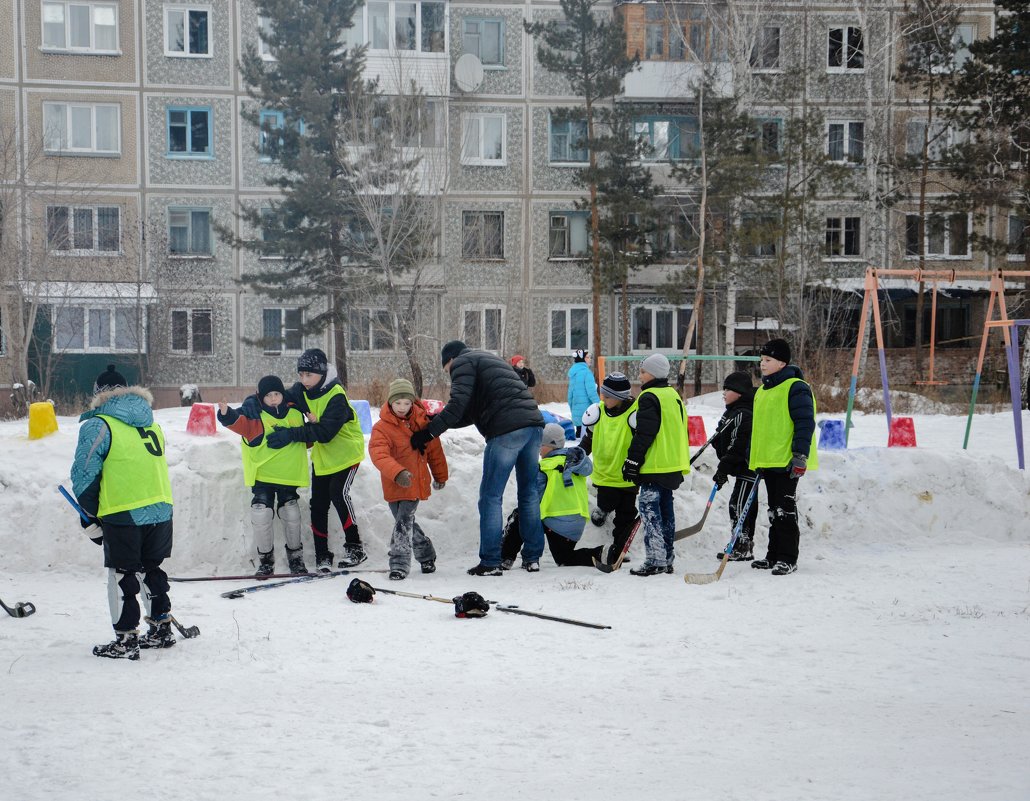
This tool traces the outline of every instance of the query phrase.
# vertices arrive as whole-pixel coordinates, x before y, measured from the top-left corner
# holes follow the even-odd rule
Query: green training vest
[[[304,425],[304,417],[298,409],[291,408],[284,419],[276,418],[262,410],[261,419],[264,430],[264,436],[260,444],[254,447],[248,445],[246,439],[242,439],[241,444],[245,482],[247,486],[254,486],[256,481],[287,486],[307,486],[309,480],[306,443],[300,442],[293,442],[280,449],[273,449],[267,446],[267,437],[276,427],[285,428],[300,427]]]
[[[315,442],[312,447],[312,461],[315,475],[330,475],[361,462],[365,456],[365,442],[356,411],[341,386],[337,384],[322,396],[313,399],[305,393],[305,398],[311,411],[321,420],[322,413],[334,396],[343,395],[345,401],[350,408],[353,416],[328,443]]]
[[[756,392],[754,400],[749,468],[785,468],[792,459],[792,444],[794,433],[794,424],[789,412],[788,398],[791,385],[802,380],[795,377],[787,380],[770,389],[763,386]],[[808,455],[807,469],[817,470],[818,462],[815,431]],[[815,409],[815,399],[813,393],[813,413]]]
[[[625,481],[622,477],[622,467],[626,459],[633,432],[628,423],[630,414],[637,410],[637,404],[635,400],[623,414],[611,418],[602,407],[600,418],[593,428],[592,441],[592,456],[594,467],[591,479],[594,486],[602,486],[628,488],[635,486],[632,482]]]
[[[565,463],[565,455],[542,458],[538,467],[547,475],[547,483],[540,504],[540,515],[541,519],[571,515],[579,515],[586,519],[589,515],[588,495],[586,481],[586,477],[578,474],[572,474],[573,485],[567,488],[564,483],[563,474],[556,469]]]
[[[690,473],[690,468],[685,405],[674,388],[666,386],[646,389],[640,394],[651,393],[659,400],[661,411],[661,425],[657,436],[648,450],[640,474],[660,474],[677,472]]]
[[[103,464],[100,486],[98,517],[134,509],[161,502],[171,504],[172,497],[167,463],[164,453],[164,439],[162,429],[156,423],[145,427],[134,427],[107,415],[96,415],[107,423],[111,436],[111,445]]]

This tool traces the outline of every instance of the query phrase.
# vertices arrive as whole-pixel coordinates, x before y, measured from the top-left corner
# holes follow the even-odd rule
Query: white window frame
[[[953,49],[951,61],[948,65],[933,66],[933,73],[951,73],[959,70],[972,57],[968,46],[976,41],[977,27],[975,23],[958,23],[954,29],[951,42]],[[967,33],[969,38],[964,37]]]
[[[267,62],[275,62],[276,59],[270,50],[269,46],[265,40],[261,38],[260,31],[271,32],[273,28],[273,24],[271,18],[259,15],[258,19],[257,52],[261,59]],[[356,10],[355,14],[359,13]]]
[[[689,316],[692,310],[692,306],[655,303],[638,303],[630,305],[630,355],[645,355],[655,352],[667,354],[677,354],[682,353],[682,348],[678,347],[679,322],[678,315],[686,315],[687,324],[689,324]],[[634,347],[636,319],[637,310],[648,310],[650,314],[650,320],[652,336],[652,342],[646,346],[638,348]],[[658,326],[658,314],[672,314],[672,347],[657,347],[655,337]],[[690,348],[689,353],[696,353],[696,330],[693,337],[694,347]]]
[[[361,31],[361,41],[368,46],[368,54],[373,55],[391,53],[408,53],[436,58],[449,58],[449,40],[450,16],[449,3],[436,1],[443,6],[443,29],[444,39],[441,51],[423,50],[423,21],[422,8],[423,4],[421,0],[404,0],[416,6],[415,13],[416,26],[415,35],[416,48],[412,50],[396,48],[396,7],[398,0],[374,0],[388,6],[387,23],[388,48],[374,48],[372,42],[367,1],[354,12],[353,27]]]
[[[548,127],[548,163],[553,166],[570,166],[579,168],[589,162],[589,149],[586,145],[587,133],[586,120],[576,120],[556,121],[553,116],[549,114]],[[566,137],[564,149],[566,158],[554,160],[554,139],[556,135]],[[574,143],[580,141],[577,137],[578,133],[573,130],[574,126],[582,126],[582,140],[585,146],[581,148],[574,147]],[[563,132],[555,134],[554,129],[555,124],[568,125],[568,133]],[[581,151],[584,157],[580,160],[573,159],[573,154]]]
[[[107,204],[92,205],[48,204],[45,211],[45,229],[44,236],[47,252],[52,255],[60,257],[77,256],[97,256],[110,257],[122,255],[122,220],[121,207]],[[100,209],[115,209],[118,213],[118,246],[113,250],[100,250],[100,226],[99,213]],[[67,230],[69,246],[67,249],[55,248],[51,246],[50,217],[50,210],[60,208],[67,209]],[[89,248],[74,248],[77,233],[76,228],[76,212],[90,211],[92,216],[91,222],[93,246]]]
[[[863,259],[865,250],[864,245],[864,221],[861,214],[840,214],[836,215],[826,214],[824,218],[824,234],[823,261],[851,261]],[[830,229],[827,223],[830,219],[839,221],[840,246],[841,254],[830,254],[826,252],[826,235],[830,233]],[[858,247],[858,253],[848,254],[844,252],[846,246],[847,232],[847,222],[850,218],[859,220],[857,241]]]
[[[373,354],[396,353],[399,349],[399,341],[396,320],[387,308],[383,306],[363,306],[353,308],[349,314],[367,315],[367,319],[363,321],[363,335],[367,338],[368,348],[363,348],[354,344],[353,334],[354,324],[349,324],[347,328],[347,340],[349,349],[352,353]],[[377,331],[381,332],[387,330],[382,320],[383,317],[389,318],[389,335],[393,343],[387,348],[377,347],[376,339]]]
[[[116,3],[104,2],[71,2],[67,0],[44,0],[40,8],[40,25],[41,49],[46,52],[91,53],[120,55],[120,23],[119,8]],[[72,7],[88,7],[90,19],[90,44],[86,46],[76,46],[69,44],[70,32],[70,9]],[[96,10],[103,9],[114,11],[114,36],[115,46],[111,48],[98,48],[96,44],[97,38]],[[46,43],[46,22],[45,18],[48,7],[61,7],[63,11],[63,44]]]
[[[45,152],[69,155],[117,156],[121,154],[120,104],[95,104],[60,102],[43,102],[43,139]],[[99,150],[97,143],[99,139],[97,110],[115,110],[115,148],[110,150]],[[90,147],[75,147],[72,143],[73,123],[76,111],[81,111],[87,109],[90,113]],[[56,142],[52,132],[47,127],[48,108],[54,110],[50,113],[61,113],[63,129],[57,132],[58,136]]]
[[[278,348],[274,348],[270,345],[266,344],[262,346],[264,355],[284,355],[304,352],[304,335],[300,333],[301,345],[296,348],[287,348],[287,339],[288,331],[301,331],[304,323],[304,307],[268,306],[263,306],[262,311],[261,324],[262,340],[265,335],[265,313],[271,311],[279,311],[279,326],[280,330]],[[287,311],[295,311],[300,313],[301,328],[287,329],[286,322],[286,315]]]
[[[163,16],[163,48],[165,57],[182,58],[213,58],[213,10],[212,6],[200,4],[164,5]],[[189,29],[189,12],[202,12],[207,14],[207,53],[196,53],[190,52]],[[184,51],[169,50],[169,32],[170,16],[171,12],[182,12],[184,21]]]
[[[964,215],[960,212],[947,213],[927,214],[924,221],[923,230],[924,257],[937,261],[954,260],[970,260],[972,256],[972,214],[968,212]],[[958,216],[965,216],[966,222],[966,253],[951,254],[951,229],[948,223],[949,219]],[[943,252],[938,253],[930,250],[930,220],[934,218],[940,218],[944,219],[943,232]],[[918,213],[909,213],[905,215],[906,233],[907,239],[907,228],[910,217],[918,220]],[[920,255],[908,253],[906,244],[905,260],[917,260]]]
[[[478,350],[484,350],[499,356],[504,349],[505,321],[505,306],[498,304],[463,304],[461,308],[460,329],[459,338],[472,348]],[[488,312],[496,312],[499,316],[499,324],[496,347],[487,347],[486,337]],[[477,315],[479,342],[467,335],[467,315]]]
[[[147,309],[143,307],[137,309],[134,305],[84,302],[64,302],[52,305],[50,316],[53,334],[53,351],[63,353],[129,353],[146,352]],[[58,314],[69,312],[74,309],[82,311],[82,347],[61,347],[58,338]],[[128,311],[135,315],[138,310],[140,317],[139,343],[134,342],[131,346],[117,347],[118,333],[118,310]],[[90,340],[90,312],[99,311],[108,313],[109,345],[91,345]]]
[[[969,131],[938,120],[933,123],[933,129],[942,131],[941,136],[936,138],[936,133],[931,133],[931,140],[928,147],[928,161],[933,162],[941,161],[943,153],[956,145],[969,142]],[[917,118],[906,121],[905,155],[910,156],[921,156],[922,142],[927,124],[927,120],[923,118]],[[918,132],[914,139],[909,133],[914,130]],[[912,126],[919,126],[916,130]]]
[[[505,212],[496,210],[462,210],[461,249],[461,259],[468,261],[503,261],[505,257]],[[466,236],[465,215],[476,215],[479,219],[488,215],[500,215],[500,254],[486,254],[482,253],[469,255],[465,255],[465,244]],[[480,244],[486,244],[484,239]],[[480,226],[484,222],[480,219]]]
[[[485,70],[502,70],[506,68],[505,38],[505,21],[502,17],[479,16],[469,16],[461,18],[462,53],[471,53],[479,58]],[[484,25],[496,25],[498,29],[498,62],[484,62],[482,55],[482,41],[484,37]],[[477,36],[479,40],[479,46],[474,51],[466,48],[465,35]],[[466,26],[471,23],[480,25],[479,32],[474,34],[467,34]]]
[[[842,74],[851,74],[864,72],[868,46],[865,30],[859,25],[849,24],[835,24],[827,27],[827,35],[825,40],[826,69],[827,73]],[[861,51],[862,67],[854,67],[848,66],[850,33],[853,29],[859,31],[862,38],[862,47]],[[829,51],[830,35],[833,30],[842,30],[842,64],[838,66],[829,64]]]
[[[548,306],[548,351],[549,355],[572,356],[575,350],[580,349],[578,344],[571,341],[572,334],[571,327],[571,311],[585,311],[587,320],[587,332],[585,349],[590,349],[593,338],[591,307],[587,304],[556,304]],[[563,313],[565,320],[565,343],[561,346],[555,347],[553,343],[553,325],[555,313]]]
[[[827,121],[825,125],[825,139],[826,145],[825,152],[827,156],[833,163],[844,164],[857,164],[865,161],[865,141],[864,120],[850,119],[833,119]],[[838,159],[833,158],[830,152],[830,133],[833,126],[842,126],[842,158]],[[850,153],[853,141],[850,129],[854,123],[862,126],[861,142],[862,146],[862,155],[860,159],[853,159]]]
[[[214,322],[215,316],[213,307],[175,307],[170,310],[169,319],[169,352],[174,354],[207,357],[214,356]],[[195,349],[195,334],[194,330],[195,316],[199,313],[206,312],[209,319],[210,333],[210,350],[205,351]],[[174,340],[175,324],[175,314],[186,314],[186,330],[187,348],[176,348]]]
[[[507,166],[506,113],[469,113],[462,116],[461,164],[472,166]],[[484,140],[483,136],[484,124],[489,120],[499,120],[501,129],[501,154],[499,159],[489,158],[484,153]],[[468,155],[469,145],[474,143],[478,138],[476,152]]]
[[[214,259],[214,240],[212,234],[212,209],[208,207],[174,206],[167,207],[166,232],[168,239],[168,258],[199,259]],[[172,252],[171,248],[172,238],[171,232],[172,222],[172,215],[178,213],[189,213],[189,220],[187,230],[187,237],[192,244],[193,238],[193,216],[194,212],[206,212],[208,216],[208,240],[209,250],[205,252],[195,252],[191,250],[183,252]]]
[[[589,212],[584,212],[561,210],[553,210],[548,213],[548,261],[580,261],[589,257]],[[566,253],[559,255],[552,255],[552,234],[555,230],[555,218],[562,218],[566,221],[564,227],[566,243]],[[573,220],[583,224],[586,231],[586,249],[581,253],[573,253],[572,246]]]

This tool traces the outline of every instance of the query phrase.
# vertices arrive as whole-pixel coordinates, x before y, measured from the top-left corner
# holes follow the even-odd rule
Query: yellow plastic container
[[[35,402],[29,405],[29,439],[39,439],[58,431],[58,427],[54,407],[51,402]]]

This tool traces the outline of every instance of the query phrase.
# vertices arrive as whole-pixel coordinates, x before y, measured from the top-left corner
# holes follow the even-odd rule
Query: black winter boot
[[[308,572],[303,558],[303,546],[294,550],[287,547],[287,553],[289,571],[293,574],[305,574]]]
[[[316,568],[318,572],[326,573],[331,572],[333,565],[334,553],[330,551],[326,551],[325,553],[316,554]]]
[[[343,568],[348,568],[353,567],[367,560],[367,556],[360,543],[345,543],[343,557],[338,563],[338,567]]]
[[[259,550],[260,562],[254,577],[262,578],[273,574],[275,562],[274,551],[262,554]]]
[[[138,661],[140,656],[139,651],[138,630],[134,630],[126,632],[115,632],[116,637],[112,642],[94,647],[93,652],[94,656],[118,659],[128,659],[132,661]]]
[[[156,619],[146,617],[145,621],[150,625],[147,633],[139,638],[139,648],[144,649],[168,648],[175,645],[177,641],[172,631],[170,619],[166,614]]]

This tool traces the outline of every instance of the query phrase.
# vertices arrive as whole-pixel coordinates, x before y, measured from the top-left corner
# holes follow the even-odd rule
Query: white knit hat
[[[654,353],[642,360],[641,367],[642,370],[659,379],[667,379],[670,369],[670,363],[668,358],[664,355],[660,353]]]

